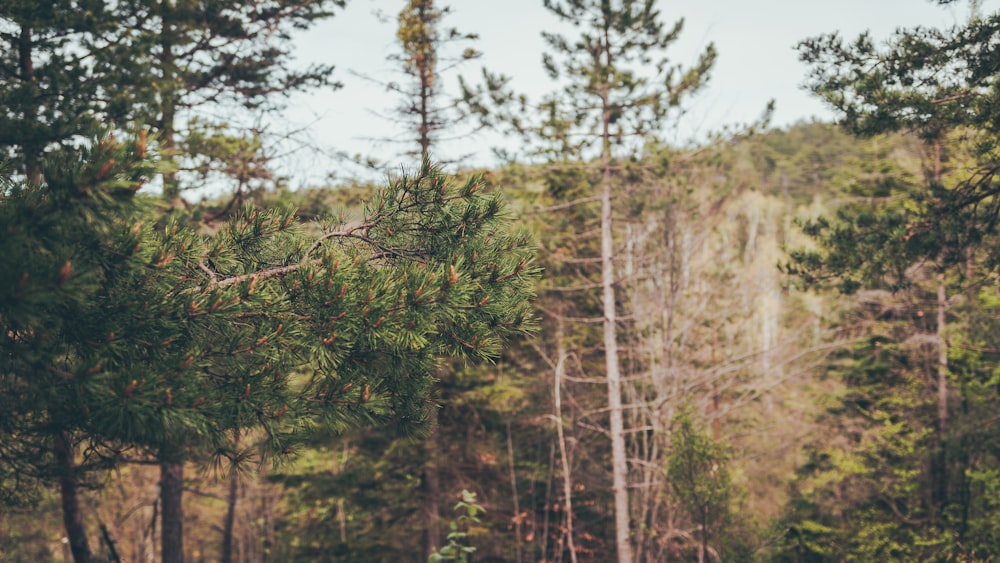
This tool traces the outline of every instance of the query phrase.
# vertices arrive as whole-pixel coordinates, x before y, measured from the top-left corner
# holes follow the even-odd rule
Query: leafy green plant
[[[469,555],[475,552],[477,548],[466,544],[469,534],[468,530],[471,526],[480,522],[479,517],[485,510],[476,499],[476,494],[467,490],[462,490],[462,499],[452,509],[460,514],[450,522],[450,531],[447,537],[448,544],[431,554],[429,558],[429,563],[436,563],[442,561],[457,561],[463,563],[469,562]]]

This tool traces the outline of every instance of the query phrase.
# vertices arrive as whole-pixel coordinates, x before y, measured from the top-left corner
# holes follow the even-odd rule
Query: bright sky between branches
[[[943,7],[926,0],[662,0],[660,9],[667,22],[685,18],[685,31],[671,52],[675,62],[688,65],[709,42],[714,42],[720,54],[707,89],[693,97],[676,129],[664,133],[665,138],[680,145],[727,126],[757,120],[770,99],[776,100],[773,126],[786,126],[807,118],[834,119],[833,114],[819,101],[801,88],[808,69],[800,62],[794,45],[806,38],[835,31],[849,39],[868,29],[878,39],[888,38],[896,28],[918,26],[948,27],[968,19],[971,6],[965,1]],[[415,165],[399,155],[406,148],[379,140],[399,135],[398,128],[377,113],[387,114],[396,101],[381,86],[352,75],[350,70],[386,81],[400,79],[386,56],[398,50],[395,41],[395,18],[403,0],[353,0],[343,12],[297,37],[300,61],[337,64],[337,79],[345,85],[341,90],[296,95],[280,120],[283,127],[304,127],[311,142],[327,151],[376,156],[383,160],[397,159],[402,167]],[[553,86],[541,67],[541,30],[560,31],[573,37],[573,29],[558,28],[556,18],[543,8],[541,0],[441,0],[454,9],[444,24],[481,36],[477,46],[484,57],[463,67],[462,73],[473,79],[481,66],[511,76],[513,88],[536,101]],[[329,171],[340,179],[359,174],[357,168],[326,164],[315,156],[289,158],[292,186],[315,182]],[[461,142],[461,152],[473,154],[466,164],[487,166],[495,163],[489,148],[511,142],[495,135],[485,134]],[[985,14],[1000,9],[1000,0],[982,1],[980,11]]]

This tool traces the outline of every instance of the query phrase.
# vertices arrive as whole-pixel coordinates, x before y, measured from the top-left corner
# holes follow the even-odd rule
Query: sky
[[[971,6],[965,0],[943,7],[926,0],[660,0],[660,9],[666,23],[684,18],[684,32],[667,55],[682,65],[691,64],[708,43],[714,43],[719,55],[707,87],[687,102],[682,120],[662,137],[678,144],[694,141],[719,128],[755,121],[772,98],[777,104],[771,125],[781,127],[812,118],[831,120],[837,117],[818,100],[802,88],[808,69],[799,59],[794,45],[804,39],[835,31],[850,39],[868,29],[877,40],[889,38],[895,29],[917,26],[949,27],[967,20]],[[301,151],[285,160],[293,187],[316,182],[326,175],[341,179],[366,175],[361,169],[326,156],[335,152],[373,156],[411,168],[414,159],[400,155],[407,147],[377,140],[400,135],[397,127],[378,113],[388,114],[397,101],[380,85],[354,75],[359,73],[384,82],[400,78],[386,57],[395,52],[395,17],[405,0],[351,0],[344,11],[295,37],[295,52],[298,64],[327,63],[336,65],[334,79],[344,84],[342,88],[293,95],[274,130],[294,130],[318,151]],[[482,67],[510,76],[513,89],[536,101],[553,87],[540,62],[545,46],[539,34],[544,30],[574,34],[543,7],[541,0],[451,0],[452,13],[443,23],[480,36],[475,46],[484,56],[461,68],[461,73],[473,79]],[[463,164],[474,166],[494,165],[491,146],[511,147],[512,140],[487,133],[442,150],[471,155]],[[1000,9],[1000,0],[984,0],[980,9],[986,13]],[[455,85],[457,77],[445,77]]]

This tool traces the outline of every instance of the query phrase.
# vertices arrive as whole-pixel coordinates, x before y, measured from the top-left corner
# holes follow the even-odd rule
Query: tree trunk
[[[175,124],[176,118],[177,75],[175,58],[173,47],[175,42],[171,10],[172,0],[162,0],[160,5],[162,29],[159,41],[159,62],[163,80],[159,86],[160,94],[160,116],[157,124],[160,135],[160,154],[164,161],[174,163],[177,157]],[[163,194],[166,200],[176,207],[182,204],[175,167],[169,166],[163,173]]]
[[[431,142],[431,134],[433,127],[431,112],[431,98],[433,94],[433,82],[436,70],[434,57],[425,52],[425,56],[417,64],[420,82],[419,103],[420,124],[418,128],[418,139],[420,147],[422,160],[428,160]],[[429,25],[430,16],[427,5],[421,3],[418,8],[418,18],[425,25]]]
[[[937,275],[935,340],[937,349],[936,381],[937,391],[938,427],[936,450],[932,455],[931,466],[931,517],[934,522],[943,513],[948,501],[948,471],[946,445],[949,414],[948,401],[948,348],[945,334],[948,305],[944,259],[940,256],[938,262],[939,271]],[[940,138],[935,140],[932,146],[932,181],[940,186],[943,178],[942,161],[942,143]]]
[[[557,358],[555,370],[553,387],[555,418],[562,471],[563,475],[563,489],[566,519],[566,528],[567,546],[569,550],[572,563],[577,563],[577,556],[573,537],[574,533],[572,495],[572,474],[567,452],[563,426],[561,396],[562,379],[565,373],[565,365],[567,353],[565,349],[562,319],[557,319],[558,327],[556,336],[557,346]],[[557,554],[560,559],[562,554]]]
[[[235,518],[239,487],[239,478],[234,469],[231,474],[229,480],[229,487],[227,499],[227,511],[224,519],[222,543],[221,556],[220,561],[223,563],[231,563],[233,560],[233,543]]]
[[[619,563],[632,563],[629,502],[627,483],[628,470],[625,443],[622,396],[622,381],[617,340],[617,325],[612,218],[611,169],[611,139],[610,135],[611,109],[609,98],[609,84],[605,80],[601,94],[602,108],[602,131],[601,222],[601,276],[603,315],[603,330],[608,391],[609,427],[612,446],[612,475],[615,512],[617,554]],[[605,27],[604,48],[606,68],[613,68],[607,27]]]
[[[628,471],[625,444],[622,395],[621,387],[622,383],[617,341],[617,326],[615,284],[613,261],[612,215],[610,167],[606,156],[601,191],[601,246],[603,319],[606,375],[608,388],[609,426],[612,448],[612,466],[613,490],[616,519],[616,543],[619,563],[632,563],[629,517],[629,503],[627,485]]]
[[[948,372],[949,368],[947,343],[945,334],[946,324],[946,315],[948,307],[947,296],[947,291],[944,272],[939,272],[937,283],[936,323],[937,359],[936,373],[937,381],[938,432],[937,439],[937,451],[932,462],[933,496],[934,516],[943,511],[948,501],[948,472],[946,448],[949,408]]]
[[[427,454],[424,470],[425,499],[424,510],[426,521],[426,557],[437,551],[441,544],[440,508],[439,503],[441,492],[439,469],[440,447],[438,442],[439,438],[437,415],[435,411],[434,415],[434,428],[426,439],[425,443]]]
[[[548,560],[550,517],[550,510],[552,495],[552,482],[554,478],[555,456],[555,445],[550,442],[549,455],[545,485],[545,493],[542,505],[545,509],[543,512],[542,533],[540,538],[540,542],[542,550],[542,561]]]
[[[177,455],[161,455],[161,479],[160,483],[161,505],[161,549],[162,563],[183,563],[184,559],[183,542],[183,508],[182,504],[183,488],[183,464]]]
[[[946,429],[949,414],[948,409],[948,349],[945,334],[947,308],[948,310],[947,293],[944,273],[939,273],[937,291],[937,344],[938,354],[937,377],[938,411],[940,430],[943,434]]]
[[[513,519],[515,530],[515,555],[517,563],[521,563],[522,559],[521,553],[522,533],[522,519],[520,514],[520,510],[516,471],[514,458],[513,443],[510,422],[506,422],[506,430],[508,461],[512,491],[513,513]]]
[[[69,544],[75,563],[91,563],[92,557],[83,523],[78,491],[78,486],[72,444],[68,435],[64,432],[55,434],[54,443],[54,452],[59,471],[59,478],[63,521]]]
[[[121,558],[117,551],[116,543],[112,537],[110,532],[104,523],[102,521],[99,526],[105,546],[106,546],[109,552],[109,560],[113,563],[121,563]]]
[[[31,26],[26,24],[21,28],[17,43],[19,72],[21,80],[31,93],[31,97],[37,101],[38,97],[35,75],[33,65],[33,53],[32,30]],[[37,139],[29,138],[23,140],[21,148],[24,154],[24,164],[25,174],[28,180],[33,186],[41,183],[41,168],[40,163],[42,147],[40,147]]]

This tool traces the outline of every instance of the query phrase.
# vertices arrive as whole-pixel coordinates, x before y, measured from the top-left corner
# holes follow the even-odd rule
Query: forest
[[[258,116],[280,116],[292,94],[359,79],[327,65],[295,65],[294,36],[341,12],[348,0],[3,0],[0,14],[0,562],[410,562],[695,562],[994,561],[1000,557],[1000,170],[1000,16],[973,0],[953,27],[900,28],[887,40],[829,32],[798,43],[805,87],[837,113],[837,122],[806,121],[780,128],[769,125],[770,106],[756,122],[737,124],[690,144],[669,143],[667,132],[709,81],[719,54],[710,42],[683,66],[670,55],[685,27],[668,2],[652,0],[539,0],[568,33],[546,32],[541,59],[553,90],[540,100],[516,92],[509,77],[478,67],[477,34],[451,26],[444,0],[398,0],[388,9],[397,37],[388,59],[398,78],[383,85],[399,102],[386,114],[406,135],[384,153],[346,157],[336,165],[384,171],[381,182],[358,178],[293,189],[277,168],[281,144],[264,129],[235,125]],[[486,130],[518,141],[519,153],[497,149],[498,165],[476,169],[438,147]],[[961,0],[911,0],[955,8]]]

